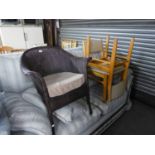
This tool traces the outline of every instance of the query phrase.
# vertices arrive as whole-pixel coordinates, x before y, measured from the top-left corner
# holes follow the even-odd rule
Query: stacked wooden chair
[[[108,37],[107,35],[106,40],[105,48],[102,47],[102,40],[94,40],[89,37],[83,42],[84,55],[87,57],[92,57],[92,58],[88,65],[88,69],[89,77],[94,77],[92,78],[97,79],[97,81],[103,85],[103,100],[105,101],[109,101],[116,98],[120,97],[124,92],[126,87],[126,83],[127,79],[128,69],[130,62],[133,48],[134,44],[134,38],[132,39],[131,40],[129,48],[128,53],[127,55],[121,55],[117,54],[118,39],[114,39],[113,46],[111,54],[108,50],[109,46],[109,35]],[[92,56],[92,53],[96,53],[97,52],[101,54],[97,58]]]
[[[16,49],[12,47],[8,46],[0,46],[0,54],[7,53],[9,53],[22,51],[25,49]]]
[[[103,51],[102,40],[92,40],[90,36],[89,35],[87,39],[83,41],[83,53],[84,57],[92,57],[93,59],[98,58],[96,59],[101,59],[103,56]]]
[[[78,41],[74,40],[65,39],[61,41],[61,46],[63,49],[66,48],[73,48],[77,47],[77,42]]]

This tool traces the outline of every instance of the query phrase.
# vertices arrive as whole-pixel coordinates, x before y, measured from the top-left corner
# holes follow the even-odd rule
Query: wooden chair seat
[[[107,72],[104,70],[99,69],[96,67],[89,67],[88,70],[91,70],[93,72],[97,72],[103,74],[109,75],[109,72]],[[117,66],[119,67],[115,67],[114,70],[114,74],[119,74],[119,73],[124,71],[125,69],[125,67],[123,66]]]
[[[109,36],[107,36],[106,41],[105,48],[101,47],[102,45],[101,41],[97,42],[94,42],[99,45],[97,45],[94,47],[96,48],[100,49],[101,53],[101,55],[100,59],[92,58],[88,64],[88,69],[89,77],[96,79],[95,78],[95,77],[99,77],[99,78],[98,82],[102,84],[103,86],[104,91],[103,98],[104,101],[113,99],[119,97],[125,89],[128,70],[128,68],[130,63],[132,52],[133,47],[134,43],[134,38],[132,39],[131,40],[129,48],[128,55],[121,55],[116,53],[117,49],[118,40],[116,39],[114,39],[113,47],[112,50],[111,55],[108,51],[109,41]],[[93,40],[89,37],[83,42],[84,55],[88,57],[92,52],[91,47],[93,50],[92,46],[94,43],[92,44]],[[119,74],[121,80],[113,85],[113,81],[114,77],[116,74]]]

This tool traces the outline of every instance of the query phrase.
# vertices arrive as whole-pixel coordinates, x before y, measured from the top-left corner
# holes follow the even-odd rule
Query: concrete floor
[[[154,135],[155,133],[155,108],[146,104],[144,104],[136,100],[133,100],[133,105],[131,109],[125,113],[108,129],[102,134],[106,135]]]

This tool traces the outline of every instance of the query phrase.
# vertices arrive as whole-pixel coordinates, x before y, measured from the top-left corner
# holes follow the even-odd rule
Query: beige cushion
[[[98,51],[102,50],[101,49],[101,47],[102,43],[101,40],[91,40],[91,48],[90,46],[91,53]]]
[[[120,66],[114,69],[114,74],[112,82],[113,85],[114,83],[114,85],[120,82],[122,78],[121,77],[122,73],[121,75],[122,71],[124,71],[124,66]],[[105,71],[103,71],[93,67],[90,67],[89,70],[92,71],[103,74],[107,75],[109,74]]]
[[[54,97],[62,95],[82,86],[82,85],[85,81],[84,75],[82,74],[73,73],[69,72],[62,72],[60,73],[52,74],[44,77],[45,82],[47,86],[49,94],[50,97]]]
[[[112,86],[111,99],[115,99],[121,96],[122,96],[125,91],[126,82],[124,81],[123,81],[119,82],[119,83]]]
[[[114,69],[114,74],[116,74],[120,73],[124,70],[124,66],[120,66]],[[89,70],[95,71],[99,73],[105,74],[109,74],[105,71],[103,71],[98,69],[94,67],[89,67]]]
[[[101,57],[101,52],[99,51],[97,51],[92,53],[91,52],[90,57],[98,59],[102,58]]]

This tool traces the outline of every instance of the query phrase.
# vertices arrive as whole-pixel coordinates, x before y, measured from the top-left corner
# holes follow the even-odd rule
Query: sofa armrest
[[[49,97],[48,92],[45,81],[44,80],[40,74],[36,72],[28,70],[28,69],[23,67],[23,71],[25,74],[26,75],[31,77],[39,94],[41,95],[43,102],[44,102],[48,112],[50,118],[51,114],[51,113],[49,101]]]
[[[0,100],[0,135],[6,135],[10,134],[10,129],[11,131],[10,126],[9,117],[8,117],[5,107],[2,102],[4,102]]]

